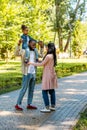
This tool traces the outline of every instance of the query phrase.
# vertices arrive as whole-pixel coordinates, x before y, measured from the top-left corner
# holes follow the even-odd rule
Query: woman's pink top
[[[43,74],[42,83],[42,90],[48,90],[57,88],[57,78],[54,67],[54,62],[53,55],[52,54],[48,54],[45,58],[41,63],[31,63],[35,66],[44,66]]]

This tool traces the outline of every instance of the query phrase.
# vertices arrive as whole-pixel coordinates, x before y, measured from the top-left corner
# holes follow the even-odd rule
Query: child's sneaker
[[[49,109],[45,108],[40,111],[43,113],[50,113],[52,111]]]
[[[15,105],[15,109],[21,111],[23,111],[23,108],[21,106],[17,105]]]

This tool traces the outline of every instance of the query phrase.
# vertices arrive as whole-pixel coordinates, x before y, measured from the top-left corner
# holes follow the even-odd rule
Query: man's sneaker
[[[29,105],[28,104],[27,109],[34,109],[34,110],[38,108],[35,106]]]
[[[23,111],[23,108],[18,105],[15,105],[15,109],[21,111]]]
[[[51,112],[52,111],[55,111],[57,109],[54,107],[50,107]]]
[[[39,112],[46,113],[50,113],[52,111],[49,109],[45,108],[43,109]]]

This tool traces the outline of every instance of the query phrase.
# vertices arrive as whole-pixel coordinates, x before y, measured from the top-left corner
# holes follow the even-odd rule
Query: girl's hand
[[[23,43],[23,39],[20,39],[18,43],[19,46]]]

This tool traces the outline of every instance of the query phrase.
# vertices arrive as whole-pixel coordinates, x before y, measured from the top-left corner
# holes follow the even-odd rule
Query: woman
[[[45,105],[45,109],[42,109],[41,112],[51,112],[51,110],[55,110],[56,101],[55,92],[55,88],[57,88],[57,79],[55,71],[54,66],[56,66],[57,62],[56,55],[56,49],[54,43],[49,43],[47,47],[47,52],[46,56],[45,56],[43,61],[41,63],[37,63],[29,62],[28,65],[33,64],[31,65],[38,66],[44,66],[43,74],[42,83],[42,92],[43,98]],[[47,94],[50,94],[51,108],[50,106],[49,99],[49,95]]]

